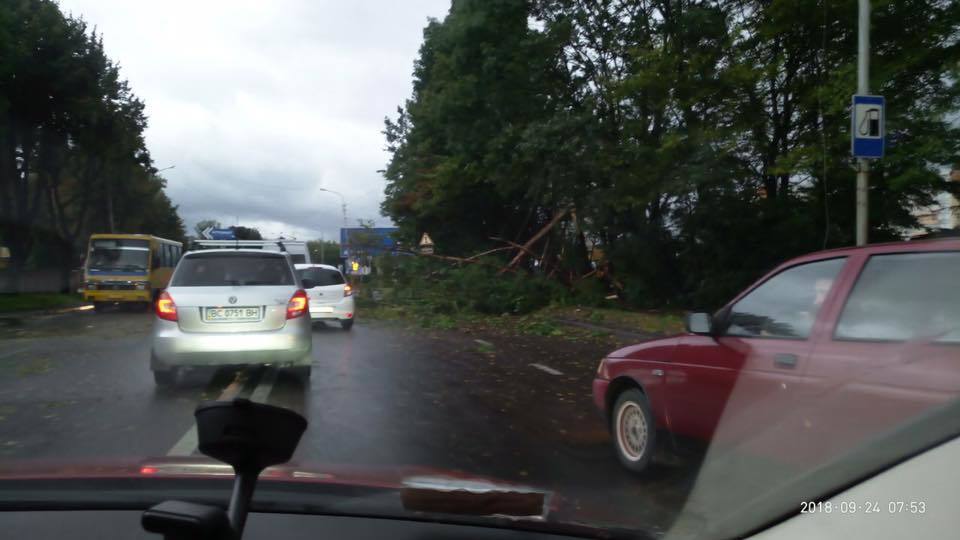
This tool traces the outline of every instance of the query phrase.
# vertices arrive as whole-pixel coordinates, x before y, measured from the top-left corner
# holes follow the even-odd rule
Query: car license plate
[[[206,308],[204,311],[204,318],[205,322],[256,322],[261,320],[261,307],[227,307],[225,308]]]
[[[326,307],[320,306],[322,307],[317,307],[313,310],[320,313],[332,313],[334,308],[330,307]]]

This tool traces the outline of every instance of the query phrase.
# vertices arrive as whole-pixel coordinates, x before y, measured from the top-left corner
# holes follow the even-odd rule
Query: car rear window
[[[294,285],[294,279],[288,262],[285,257],[243,253],[209,253],[184,257],[177,268],[171,282],[172,287],[228,286],[230,285],[261,286]]]
[[[308,268],[297,271],[301,279],[309,279],[315,282],[319,286],[339,285],[344,283],[344,279],[342,275],[338,270],[319,268]]]
[[[835,333],[835,338],[845,340],[898,341],[927,338],[942,342],[960,343],[960,288],[957,283],[957,277],[960,273],[960,252],[938,252],[877,255],[870,258],[860,275],[841,314]]]

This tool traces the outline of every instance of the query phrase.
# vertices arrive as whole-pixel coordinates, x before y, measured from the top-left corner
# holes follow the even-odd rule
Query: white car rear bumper
[[[355,318],[355,303],[352,296],[349,296],[336,303],[318,303],[311,297],[309,307],[310,315],[312,320],[347,320]]]

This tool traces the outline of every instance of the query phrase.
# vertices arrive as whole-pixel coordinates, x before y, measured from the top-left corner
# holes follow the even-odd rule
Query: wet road
[[[617,464],[603,426],[592,407],[589,384],[602,351],[571,348],[568,355],[546,354],[537,343],[478,337],[450,331],[417,331],[361,319],[349,333],[333,326],[315,328],[313,375],[307,385],[271,369],[193,373],[176,389],[156,389],[148,365],[150,314],[122,312],[95,314],[91,311],[36,317],[0,328],[0,460],[6,464],[22,459],[90,459],[192,455],[197,451],[192,411],[201,400],[243,397],[295,409],[310,421],[294,459],[303,463],[360,466],[423,466],[530,484],[554,490],[571,502],[576,514],[563,518],[657,528],[667,526],[680,509],[691,482],[691,466],[682,462],[660,465],[642,479],[631,476]]]

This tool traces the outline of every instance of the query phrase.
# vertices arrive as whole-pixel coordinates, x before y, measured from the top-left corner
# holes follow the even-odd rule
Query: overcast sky
[[[121,64],[122,74],[146,104],[149,121],[147,143],[157,168],[176,167],[161,173],[168,181],[167,193],[179,207],[189,232],[197,221],[206,218],[260,228],[266,235],[286,234],[304,238],[335,235],[343,222],[339,197],[317,190],[324,187],[344,194],[350,226],[356,226],[357,218],[374,219],[379,227],[391,224],[378,213],[385,180],[377,172],[387,161],[382,132],[384,115],[395,116],[396,107],[411,95],[412,70],[428,17],[443,19],[449,7],[449,0],[404,0],[400,1],[286,0],[257,1],[167,0],[152,3],[127,0],[60,0],[63,11],[81,16],[102,34],[108,56]]]

